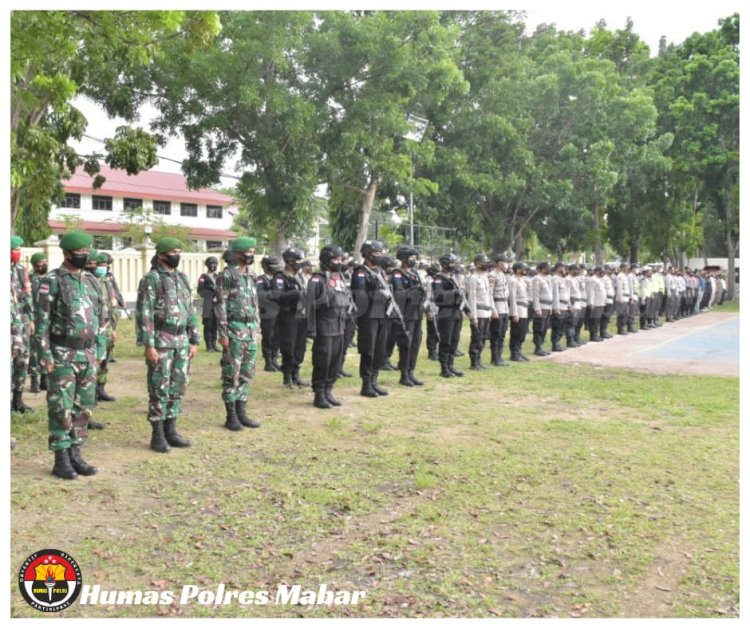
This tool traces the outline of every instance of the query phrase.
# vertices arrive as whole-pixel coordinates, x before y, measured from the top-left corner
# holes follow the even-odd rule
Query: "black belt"
[[[529,304],[526,302],[516,302],[516,305],[525,307]]]
[[[544,301],[540,300],[540,305],[551,305],[552,303],[552,301]]]
[[[187,331],[185,326],[180,326],[168,325],[164,324],[162,325],[156,325],[155,330],[159,332],[165,332],[172,335],[178,335],[183,334]]]
[[[253,321],[255,319],[252,317],[230,317],[227,322],[233,322],[248,323]]]
[[[78,338],[72,338],[67,336],[55,335],[51,334],[49,338],[51,344],[72,349],[83,350],[94,347],[96,341],[92,340],[86,340]]]
[[[492,306],[480,304],[477,304],[476,307],[479,310],[488,311],[492,309]]]

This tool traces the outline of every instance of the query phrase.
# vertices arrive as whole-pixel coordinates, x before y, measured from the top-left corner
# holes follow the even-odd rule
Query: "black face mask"
[[[180,254],[174,255],[164,255],[163,260],[165,264],[171,268],[175,269],[179,266],[180,260]]]
[[[417,262],[417,260],[415,259],[407,259],[406,264],[407,267],[409,268],[413,268],[416,266]]]
[[[88,254],[75,254],[71,253],[68,262],[75,268],[79,269],[83,269],[85,266],[88,258]]]
[[[212,264],[208,266],[208,268],[209,272],[213,273],[214,272],[217,270],[217,265],[213,264]]]
[[[244,257],[245,264],[250,265],[254,263],[255,258],[254,254],[245,254]]]
[[[342,267],[342,263],[338,262],[339,263],[332,262],[328,264],[328,266],[329,270],[333,272],[340,272],[340,271]]]
[[[48,272],[48,267],[46,266],[39,266],[34,268],[36,274],[39,275],[44,275]]]

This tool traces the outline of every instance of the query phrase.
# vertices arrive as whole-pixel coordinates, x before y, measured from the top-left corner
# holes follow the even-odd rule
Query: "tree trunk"
[[[727,195],[726,216],[726,231],[727,253],[728,258],[727,263],[727,300],[733,300],[735,295],[735,258],[737,246],[732,235],[733,207],[733,194],[731,188]]]
[[[635,227],[631,233],[630,248],[630,260],[631,264],[638,263],[639,253],[640,235],[637,229]]]
[[[514,255],[516,260],[521,260],[523,257],[523,231],[518,231],[514,237],[513,245]]]
[[[282,252],[288,248],[288,240],[286,230],[282,228],[278,228],[276,232],[273,240],[272,249],[275,255],[281,256]]]
[[[600,210],[598,205],[594,205],[593,211],[595,222],[595,240],[594,247],[595,265],[604,265],[604,259],[601,235],[601,223]]]
[[[360,221],[354,247],[353,255],[358,259],[360,255],[359,251],[363,243],[367,238],[369,222],[371,216],[378,185],[378,178],[374,174],[370,179],[361,207]]]

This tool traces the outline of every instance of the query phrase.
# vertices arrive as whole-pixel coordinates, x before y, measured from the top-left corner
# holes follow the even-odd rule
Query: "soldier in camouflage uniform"
[[[46,373],[40,373],[38,362],[38,347],[33,333],[30,339],[31,342],[30,351],[28,373],[30,377],[30,392],[37,393],[47,389]],[[35,310],[39,286],[41,285],[41,279],[47,274],[48,268],[48,263],[47,254],[43,252],[38,252],[31,256],[31,263],[33,268],[33,272],[30,276],[33,306],[32,312]]]
[[[219,275],[217,281],[218,290],[215,311],[219,343],[223,348],[221,363],[222,371],[222,396],[226,411],[226,429],[239,432],[244,427],[259,428],[260,423],[248,417],[246,411],[250,382],[254,376],[259,326],[258,303],[255,274],[252,269],[256,240],[250,237],[240,237],[231,242],[231,250],[235,251],[237,265],[226,267]]]
[[[113,289],[113,283],[107,279],[109,258],[108,254],[99,251],[94,272],[100,284],[101,290],[105,300],[105,310],[104,315],[106,327],[103,357],[100,362],[97,378],[96,400],[109,402],[117,400],[107,393],[105,389],[108,377],[109,366],[109,360],[116,337],[117,313],[116,314],[117,299]]]
[[[110,296],[113,310],[115,314],[113,317],[113,331],[116,331],[118,321],[120,317],[118,310],[124,311],[129,320],[130,316],[127,310],[125,302],[118,285],[115,277],[111,270],[113,259],[109,253],[103,252],[99,255],[106,258],[107,270],[105,277],[108,293]],[[108,346],[107,355],[107,363],[110,364],[116,362],[114,355],[114,347],[116,340],[116,334],[114,334]]]
[[[136,327],[138,344],[145,347],[144,353],[148,368],[147,383],[149,398],[148,418],[152,427],[151,449],[163,453],[169,452],[170,447],[189,447],[192,443],[178,434],[176,430],[176,421],[179,416],[181,402],[187,387],[190,361],[195,355],[200,342],[197,321],[193,310],[191,290],[187,276],[178,270],[182,243],[174,237],[160,238],[156,245],[155,265],[139,282],[136,309]]]
[[[91,236],[79,231],[71,231],[61,238],[60,245],[64,253],[64,262],[59,268],[50,272],[41,280],[36,305],[36,339],[39,349],[39,365],[48,375],[47,399],[49,426],[49,448],[56,454],[52,474],[64,479],[74,479],[79,475],[93,475],[98,470],[84,461],[81,456],[81,447],[86,440],[88,426],[94,404],[97,364],[97,336],[102,333],[102,298],[98,284],[90,274],[83,271],[92,241]]]
[[[29,360],[29,337],[33,333],[31,284],[26,269],[19,263],[21,255],[20,249],[24,242],[20,236],[11,236],[11,331],[12,343],[11,382],[12,396],[11,411],[24,413],[33,409],[25,405],[22,398]]]

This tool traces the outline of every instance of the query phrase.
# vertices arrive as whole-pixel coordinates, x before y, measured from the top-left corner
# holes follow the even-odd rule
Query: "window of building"
[[[93,248],[99,250],[113,250],[113,236],[94,236],[93,241]]]
[[[222,249],[223,247],[223,242],[221,241],[206,241],[206,246],[207,250],[213,250]]]
[[[143,205],[143,199],[131,198],[124,198],[124,209],[127,210],[142,209]]]
[[[64,199],[62,207],[80,209],[80,194],[74,193],[66,193]]]
[[[180,214],[181,216],[190,217],[197,217],[197,204],[185,203],[181,203],[181,207]]]
[[[153,210],[155,214],[164,215],[171,215],[171,203],[168,201],[159,201],[153,200]]]
[[[206,212],[207,210],[207,218],[211,218],[222,219],[223,209],[221,206],[207,205]]]
[[[92,196],[92,208],[95,210],[99,210],[112,211],[112,200],[113,200],[111,196]]]

